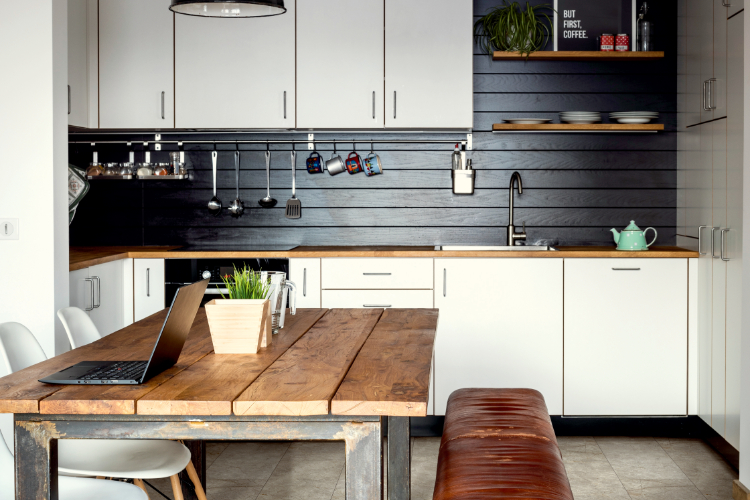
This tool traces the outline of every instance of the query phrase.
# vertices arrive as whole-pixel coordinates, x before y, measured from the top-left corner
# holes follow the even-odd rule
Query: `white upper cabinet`
[[[385,60],[386,104],[385,122],[386,128],[473,128],[473,0],[385,0]]]
[[[384,36],[384,9],[383,0],[297,0],[297,127],[311,129],[365,129],[382,128],[384,124]]]
[[[87,34],[88,4],[87,0],[68,0],[68,124],[80,127],[88,127],[88,39]]]
[[[295,128],[295,0],[286,0],[286,14],[271,17],[234,19],[204,18],[177,14],[175,21],[175,127],[183,128]]]
[[[170,0],[99,0],[99,86],[100,128],[174,128],[174,59],[173,55],[174,15],[169,9]]]

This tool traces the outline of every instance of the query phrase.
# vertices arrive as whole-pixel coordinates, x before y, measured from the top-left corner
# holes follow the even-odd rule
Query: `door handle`
[[[283,93],[283,119],[287,120],[287,93],[285,90]]]
[[[364,276],[389,276],[393,273],[363,273]]]
[[[443,285],[443,296],[446,297],[447,291],[447,268],[444,268]]]
[[[715,227],[711,227],[711,255],[713,259],[720,258],[715,255],[715,239],[714,234],[717,228]]]
[[[722,6],[726,7],[730,7],[733,5],[730,3],[726,3],[725,0],[722,0]]]
[[[639,271],[642,269],[640,268],[612,268],[613,271]]]
[[[97,299],[96,303],[93,303],[93,293],[92,296],[92,302],[93,308],[99,308],[101,304],[101,285],[100,278],[97,276],[91,276],[92,280],[96,280]]]
[[[397,91],[394,91],[393,100],[393,110],[394,108],[393,118],[396,119],[397,117]]]
[[[389,308],[393,306],[391,305],[387,305],[367,304],[363,304],[363,307],[366,308]]]
[[[71,89],[70,85],[67,86],[68,96],[68,115],[72,114],[71,113]]]
[[[165,93],[163,90],[161,93],[161,118],[164,119],[165,119]]]
[[[708,111],[709,109],[707,106],[707,90],[708,80],[707,80],[703,82],[702,103],[702,107],[704,111]]]
[[[304,268],[303,271],[303,296],[306,297],[306,268]]]
[[[720,230],[721,236],[720,253],[720,257],[722,261],[726,262],[730,261],[730,259],[725,257],[725,234],[731,230],[727,228],[723,228]]]
[[[93,279],[91,278],[86,278],[83,280],[89,282],[90,288],[90,299],[91,307],[84,308],[86,312],[92,311],[95,308],[94,303],[94,288]]]
[[[708,105],[707,110],[712,110],[716,109],[716,107],[713,102],[714,100],[713,93],[713,89],[714,83],[718,80],[715,78],[711,78],[707,81],[708,95],[707,99]]]
[[[376,93],[377,92],[373,91],[372,96],[372,118],[375,119],[376,117]]]
[[[146,281],[147,287],[147,297],[150,297],[150,268],[148,268],[146,269],[147,279],[147,283]]]
[[[710,227],[706,225],[701,225],[700,227],[699,225],[698,241],[699,239],[698,244],[699,246],[698,251],[699,255],[707,255],[707,251],[706,253],[701,252],[702,246],[702,229]]]

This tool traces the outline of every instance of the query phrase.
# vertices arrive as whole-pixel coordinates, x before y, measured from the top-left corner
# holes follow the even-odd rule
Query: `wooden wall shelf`
[[[549,132],[604,133],[655,133],[664,130],[664,124],[614,124],[610,123],[600,124],[561,124],[557,123],[537,124],[509,124],[504,123],[493,125],[493,132]]]
[[[611,52],[589,51],[539,51],[533,53],[528,56],[528,60],[551,61],[643,61],[656,60],[664,58],[664,51],[636,52]],[[516,60],[523,61],[527,60],[526,56],[516,52],[495,51],[493,54],[493,60]]]

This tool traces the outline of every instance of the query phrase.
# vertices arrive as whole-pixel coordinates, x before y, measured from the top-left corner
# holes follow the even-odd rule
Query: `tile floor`
[[[691,439],[667,439],[644,437],[559,437],[559,443],[566,468],[576,500],[706,500],[731,500],[732,482],[738,475],[702,441]],[[245,442],[239,443],[208,443],[207,448],[207,495],[209,500],[344,500],[344,446],[338,442]],[[432,496],[440,438],[414,438],[413,443],[412,500],[430,500]],[[149,481],[171,499],[171,490],[168,480]],[[150,500],[164,499],[157,492],[149,490]]]

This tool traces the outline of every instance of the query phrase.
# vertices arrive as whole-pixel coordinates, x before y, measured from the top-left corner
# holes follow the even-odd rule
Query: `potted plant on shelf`
[[[228,292],[226,297],[221,293],[222,298],[209,301],[205,307],[215,354],[256,354],[259,348],[267,346],[271,341],[271,309],[269,294],[271,286],[268,280],[262,279],[260,272],[256,272],[244,266],[240,271],[235,267],[233,275],[221,277]]]
[[[531,53],[545,48],[553,33],[553,23],[545,10],[554,11],[549,4],[532,6],[526,1],[526,11],[521,11],[520,3],[503,1],[503,5],[493,8],[486,14],[476,21],[474,25],[474,34],[478,47],[492,55],[493,51],[504,51],[517,52],[528,57]]]

